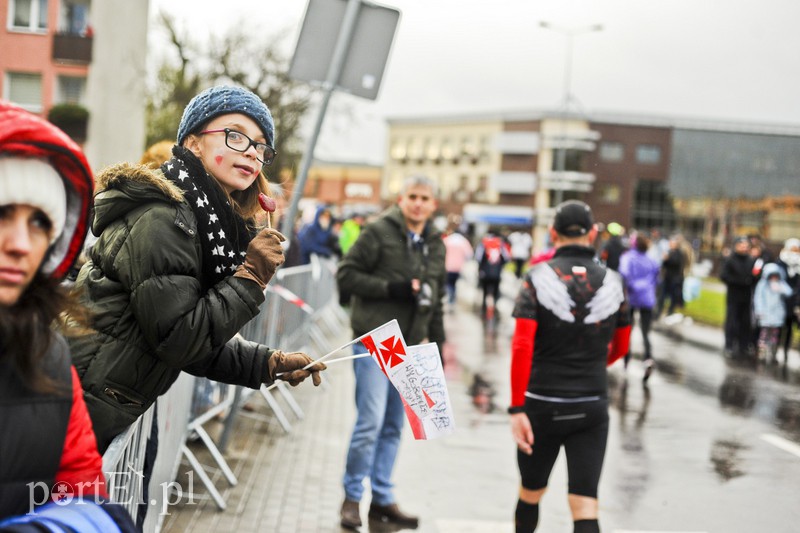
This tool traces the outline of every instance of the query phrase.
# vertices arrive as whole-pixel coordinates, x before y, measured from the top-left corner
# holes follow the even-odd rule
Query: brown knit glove
[[[311,375],[314,386],[320,385],[321,379],[319,373],[328,367],[323,363],[319,362],[306,369],[303,368],[314,361],[309,356],[300,352],[285,353],[280,350],[275,350],[272,354],[268,362],[268,369],[270,377],[274,381],[280,379],[289,382],[292,386],[296,386]]]
[[[248,246],[243,264],[239,266],[233,276],[252,280],[258,283],[263,291],[277,269],[284,263],[285,259],[281,245],[286,239],[280,232],[271,228],[265,228],[252,239]]]

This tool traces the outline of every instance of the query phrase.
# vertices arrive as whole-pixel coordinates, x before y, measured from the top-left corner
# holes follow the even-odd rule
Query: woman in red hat
[[[3,519],[19,514],[28,522],[35,508],[50,501],[63,505],[72,500],[102,501],[107,497],[102,465],[80,384],[65,341],[52,327],[62,312],[69,310],[77,316],[76,307],[60,283],[80,252],[87,228],[93,184],[90,168],[78,146],[62,132],[42,119],[6,102],[0,101],[0,530],[22,531],[21,526],[10,526]],[[128,527],[134,526],[121,507],[107,506],[118,521]],[[88,517],[107,529],[115,525],[105,513],[93,507],[99,514]]]

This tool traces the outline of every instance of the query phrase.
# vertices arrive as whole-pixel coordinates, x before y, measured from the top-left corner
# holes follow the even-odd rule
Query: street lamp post
[[[561,125],[562,133],[562,146],[559,150],[556,162],[556,169],[559,173],[565,171],[566,163],[566,143],[563,142],[566,137],[566,124],[569,111],[569,105],[572,100],[571,87],[572,64],[573,52],[573,39],[577,35],[594,32],[598,32],[603,30],[602,24],[595,24],[572,28],[555,25],[545,21],[540,21],[539,26],[543,28],[555,31],[565,36],[566,40],[566,49],[564,75],[564,90],[563,95]],[[558,205],[563,199],[563,191],[560,187],[556,189],[555,204]]]

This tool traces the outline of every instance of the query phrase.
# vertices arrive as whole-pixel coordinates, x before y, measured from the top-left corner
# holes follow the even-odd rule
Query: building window
[[[85,100],[86,86],[86,78],[81,77],[63,76],[58,76],[58,88],[57,103],[83,104]]]
[[[42,78],[40,74],[20,73],[8,73],[6,87],[6,99],[32,112],[40,112],[42,109]]]
[[[461,141],[461,155],[464,157],[474,165],[477,164],[479,155],[479,148],[477,142],[474,138],[470,137],[463,137]]]
[[[453,145],[453,141],[448,137],[444,137],[442,140],[441,149],[441,157],[445,160],[453,162],[457,160],[455,149]]]
[[[554,208],[560,203],[565,201],[572,200],[578,200],[583,201],[582,193],[578,191],[569,190],[561,191],[554,190],[550,190],[548,195],[549,199],[549,206]]]
[[[648,164],[657,164],[661,162],[661,149],[659,145],[641,144],[636,147],[636,159],[637,163]]]
[[[606,142],[601,142],[599,150],[599,156],[602,161],[609,162],[618,162],[624,160],[624,146],[621,142],[616,142],[604,141]]]
[[[664,182],[652,180],[639,180],[636,185],[634,193],[633,218],[634,227],[641,230],[650,229],[658,227],[667,230],[674,229],[676,217],[671,197]]]
[[[394,139],[391,143],[391,157],[404,163],[406,159],[408,154],[407,144],[405,140],[399,139]]]
[[[89,27],[89,0],[71,0],[65,4],[61,12],[61,20],[59,24],[59,30],[64,33],[75,35],[85,35]]]
[[[9,29],[36,32],[47,31],[47,10],[48,4],[47,0],[12,0],[10,7],[9,21],[11,22]]]
[[[582,171],[583,165],[582,165],[585,152],[579,150],[567,149],[554,149],[553,152],[552,170],[557,171],[562,171],[560,170],[578,172]],[[563,168],[561,168],[562,162],[561,163],[563,157]]]
[[[440,143],[435,139],[427,139],[426,142],[425,153],[425,157],[431,162],[438,164],[440,157]]]
[[[415,163],[421,161],[423,157],[424,152],[422,143],[419,139],[415,138],[409,141],[407,152],[407,157]]]
[[[477,189],[473,197],[475,201],[481,202],[485,203],[489,201],[488,188],[488,177],[484,175],[480,175],[478,179]]]
[[[465,203],[471,200],[471,195],[469,183],[469,176],[465,175],[460,175],[458,181],[458,186],[454,192],[453,191],[452,200],[458,203]]]
[[[599,191],[599,198],[602,203],[607,204],[618,204],[620,200],[621,196],[621,186],[614,184],[606,184],[601,187]]]
[[[480,137],[480,153],[479,151],[481,162],[488,162],[492,153],[491,138],[485,135]]]

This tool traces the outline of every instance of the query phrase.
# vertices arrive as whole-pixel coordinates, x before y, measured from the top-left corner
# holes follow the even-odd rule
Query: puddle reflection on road
[[[738,477],[743,476],[745,472],[742,467],[742,458],[740,454],[746,447],[736,440],[730,439],[717,439],[712,444],[710,459],[714,467],[714,471],[722,481],[728,481]]]
[[[769,423],[789,434],[796,440],[800,439],[800,371],[783,364],[757,364],[753,361],[738,361],[722,360],[723,356],[691,343],[682,341],[678,335],[661,336],[665,342],[661,349],[670,356],[658,358],[658,371],[665,381],[683,386],[699,395],[717,397],[721,405],[743,416],[750,416]],[[721,358],[709,365],[709,356]],[[718,366],[722,370],[723,375],[708,366]]]

